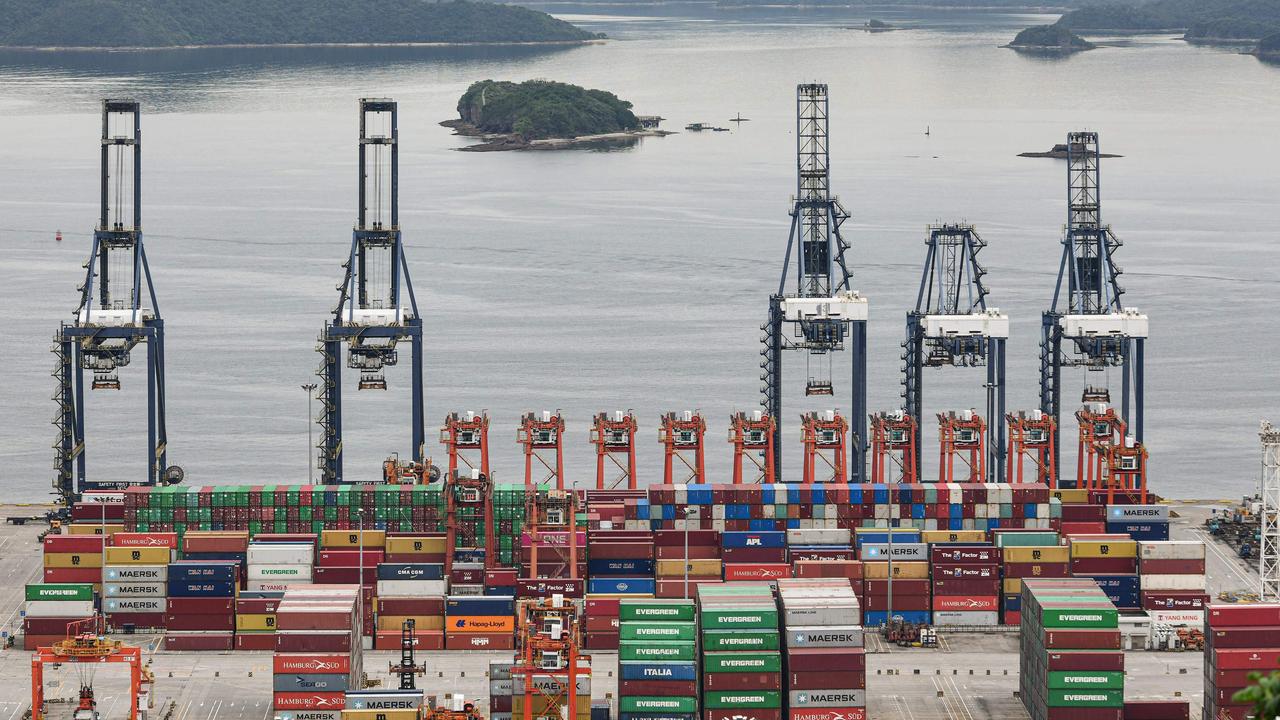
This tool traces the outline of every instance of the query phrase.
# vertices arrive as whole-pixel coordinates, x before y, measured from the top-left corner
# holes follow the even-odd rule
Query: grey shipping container
[[[802,647],[862,647],[864,643],[863,628],[859,625],[844,625],[842,626],[788,626],[785,631],[785,643],[787,647],[795,648]]]
[[[790,707],[865,707],[865,689],[834,689],[832,690],[797,690],[789,692],[789,701]]]

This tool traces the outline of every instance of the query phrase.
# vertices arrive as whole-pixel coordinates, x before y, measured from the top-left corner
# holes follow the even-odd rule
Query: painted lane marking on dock
[[[1240,580],[1246,590],[1252,590],[1257,586],[1258,580],[1252,579],[1241,571],[1236,563],[1238,558],[1234,560],[1222,550],[1216,546],[1216,541],[1202,529],[1197,529],[1195,532],[1221,561],[1225,565],[1229,572],[1235,575],[1236,579]]]
[[[957,699],[969,720],[973,720],[976,718],[970,708],[964,693],[961,688],[958,682],[954,676],[944,676],[944,682],[949,682],[955,691]]]

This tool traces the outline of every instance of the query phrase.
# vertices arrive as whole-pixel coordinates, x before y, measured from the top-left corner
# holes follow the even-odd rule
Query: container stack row
[[[778,581],[777,586],[784,640],[783,665],[785,682],[784,711],[788,720],[866,720],[866,670],[863,631],[861,626],[859,603],[850,586],[839,579],[794,579]]]
[[[494,660],[489,662],[489,720],[512,720],[513,679],[512,675],[513,661],[509,660]]]
[[[1266,675],[1280,666],[1280,604],[1250,604],[1236,605],[1214,604],[1206,611],[1204,665],[1204,720],[1245,720],[1252,717],[1253,705],[1235,702],[1234,695],[1250,684],[1249,673],[1258,672]]]
[[[994,543],[1001,553],[1002,567],[1001,623],[1005,625],[1019,625],[1021,620],[1022,581],[1027,578],[1065,578],[1070,576],[1070,551],[1068,547],[1060,546],[1058,533],[1050,531],[1028,532],[997,531],[992,533]]]
[[[698,712],[697,629],[695,607],[693,600],[677,599],[627,599],[619,600],[619,720],[646,720],[657,716],[674,720],[695,720]]]
[[[1027,579],[1023,581],[1020,643],[1020,692],[1023,703],[1033,720],[1123,720],[1124,692],[1124,662],[1116,608],[1095,583],[1086,579],[1061,579],[1047,580]]]
[[[782,712],[782,662],[777,601],[769,583],[736,583],[699,586],[697,598],[702,656],[702,706],[705,720],[734,720],[745,716],[754,720],[780,720]]]
[[[276,713],[340,711],[348,706],[346,695],[348,691],[358,689],[362,670],[362,651],[359,639],[360,593],[356,585],[311,585],[288,588],[276,608],[276,644],[273,665],[275,670],[273,704]],[[326,675],[324,688],[299,686],[322,681],[305,675]]]
[[[230,650],[234,648],[235,602],[239,589],[240,562],[234,560],[183,560],[170,563],[168,570],[164,645],[167,650]]]
[[[941,627],[992,627],[999,624],[1001,580],[1000,569],[1000,551],[992,544],[935,544],[929,546],[932,601],[932,624]]]
[[[24,647],[28,651],[64,640],[67,636],[68,625],[92,617],[95,611],[95,600],[94,585],[87,583],[44,583],[25,586],[25,605],[23,621]]]
[[[153,630],[164,628],[168,605],[168,566],[173,559],[176,536],[156,538],[158,544],[147,546],[133,544],[134,538],[118,532],[108,538],[109,546],[103,549],[105,563],[102,572],[103,613],[108,626],[126,631],[146,629]]]
[[[444,647],[448,650],[514,650],[515,614],[515,599],[510,596],[451,596],[445,598],[445,620]]]

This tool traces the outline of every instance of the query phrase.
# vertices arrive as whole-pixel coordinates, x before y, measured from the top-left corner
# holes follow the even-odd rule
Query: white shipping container
[[[1204,621],[1204,610],[1151,610],[1148,614],[1153,625],[1162,624],[1179,627],[1184,626],[1189,627],[1202,628]]]
[[[849,545],[851,540],[849,529],[787,529],[786,540],[788,545]]]
[[[119,613],[162,613],[167,611],[167,598],[140,598],[124,597],[122,598],[108,598],[103,601],[103,609],[106,614]]]
[[[58,600],[42,600],[40,601],[28,601],[25,605],[25,617],[72,617],[79,618],[90,617],[95,613],[93,600],[76,601]]]
[[[785,626],[835,626],[860,625],[861,621],[860,607],[855,599],[850,601],[832,600],[824,603],[820,606],[812,605],[802,607],[788,606],[783,608],[783,621]]]
[[[993,626],[998,625],[998,612],[994,611],[933,611],[933,625],[938,626]]]
[[[491,679],[489,692],[490,696],[509,696],[513,694],[513,681],[510,677],[506,679]]]
[[[308,564],[262,565],[249,564],[248,569],[248,580],[292,582],[297,580],[310,581],[312,577],[312,567]]]
[[[841,708],[860,708],[865,707],[865,690],[857,687],[848,689],[814,690],[793,690],[788,693],[789,705],[794,708],[804,707]]]
[[[247,552],[247,561],[250,566],[257,564],[262,565],[312,565],[314,557],[314,546],[307,543],[250,543]]]
[[[1206,549],[1203,541],[1195,541],[1179,540],[1177,541],[1138,541],[1138,547],[1139,557],[1143,559],[1186,559],[1197,560],[1206,558]]]
[[[341,720],[341,711],[313,710],[279,710],[274,713],[275,720]]]
[[[440,596],[449,594],[448,582],[444,580],[378,580],[376,594],[379,597],[389,596],[400,597],[417,597]]]
[[[1140,576],[1141,590],[1146,591],[1161,591],[1172,590],[1203,591],[1206,587],[1206,579],[1204,574],[1148,574]]]
[[[163,582],[127,582],[108,582],[103,584],[103,594],[104,598],[119,597],[137,597],[152,598],[165,597],[167,593],[167,585]]]
[[[164,565],[144,566],[138,565],[104,566],[103,573],[103,579],[107,582],[157,582],[164,583],[167,579],[168,566]]]

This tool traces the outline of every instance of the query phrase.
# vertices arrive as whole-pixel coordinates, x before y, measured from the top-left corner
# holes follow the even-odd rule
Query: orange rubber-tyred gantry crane
[[[565,423],[558,409],[553,415],[550,411],[543,411],[540,417],[531,412],[524,415],[517,430],[517,440],[523,447],[525,459],[525,486],[531,486],[543,483],[554,483],[554,487],[561,490],[565,489],[563,462],[563,439]],[[535,459],[542,467],[542,471],[535,471]],[[540,475],[542,479],[536,479],[536,475]]]
[[[634,414],[629,410],[625,412],[617,411],[611,416],[607,413],[600,413],[595,416],[591,430],[590,440],[597,450],[596,488],[601,490],[610,489],[637,489],[636,470],[635,437],[638,428]],[[620,474],[612,478],[608,478],[606,459],[613,462]],[[625,463],[618,460],[617,455],[625,456]]]
[[[130,672],[130,687],[129,720],[137,720],[142,684],[151,682],[151,675],[142,665],[140,648],[127,646],[107,638],[102,634],[100,616],[68,623],[67,638],[50,646],[37,648],[32,655],[31,676],[32,686],[31,720],[45,720],[44,703],[44,666],[50,664],[126,664]],[[82,681],[81,694],[81,709],[94,710],[94,705],[91,682]]]
[[[760,411],[755,411],[750,415],[741,411],[731,416],[728,440],[734,447],[733,474],[733,484],[742,484],[744,480],[744,469],[749,462],[755,468],[752,472],[753,477],[746,482],[772,484],[776,482],[774,455],[775,421]]]
[[[691,410],[681,413],[668,413],[662,416],[659,431],[659,439],[665,449],[664,468],[664,483],[669,485],[677,482],[689,484],[705,483],[705,440],[706,424],[704,418],[698,413]]]

